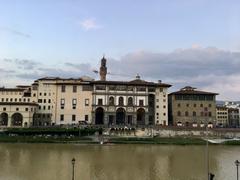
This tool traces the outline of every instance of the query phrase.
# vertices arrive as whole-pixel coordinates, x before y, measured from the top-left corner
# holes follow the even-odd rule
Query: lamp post
[[[74,180],[74,171],[75,161],[76,161],[74,157],[72,160],[72,180]]]
[[[237,160],[236,159],[235,163],[237,170],[237,180],[239,180],[238,169],[238,168],[240,164],[240,162]]]

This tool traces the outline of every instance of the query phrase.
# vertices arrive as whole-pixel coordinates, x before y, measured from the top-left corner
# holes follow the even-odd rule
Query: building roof
[[[218,93],[209,92],[196,90],[196,88],[189,86],[187,86],[183,88],[178,91],[170,93],[170,95],[186,95],[184,94],[189,95],[218,95]]]
[[[139,79],[134,79],[136,80],[128,81],[100,81],[102,80],[97,81],[93,81],[92,84],[96,84],[109,85],[126,85],[141,86],[151,86],[160,87],[158,86],[163,87],[171,87],[171,85],[170,84],[160,83],[160,82],[158,83],[150,82]]]
[[[11,91],[12,92],[17,91],[21,91],[21,92],[25,90],[22,88],[8,88],[2,87],[1,86],[0,91]]]
[[[38,104],[37,103],[29,102],[0,102],[0,105],[17,105],[22,106],[20,105],[34,106],[38,106]]]

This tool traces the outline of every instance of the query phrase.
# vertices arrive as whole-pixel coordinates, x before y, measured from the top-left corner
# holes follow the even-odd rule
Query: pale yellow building
[[[217,106],[216,109],[216,121],[217,119],[216,125],[220,127],[227,127],[229,125],[228,120],[228,108],[223,106]]]

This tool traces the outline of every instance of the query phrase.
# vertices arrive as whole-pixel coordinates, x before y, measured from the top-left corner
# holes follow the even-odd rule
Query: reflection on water
[[[102,146],[98,145],[77,145],[55,144],[0,144],[0,180],[70,180],[72,171],[71,158],[76,157],[75,172],[75,179],[78,180],[159,180],[199,180],[206,179],[205,146],[198,146],[146,145],[106,145]],[[215,179],[220,180],[231,180],[236,178],[236,169],[234,163],[235,159],[240,159],[240,147],[232,146],[210,146],[210,169],[215,175]]]

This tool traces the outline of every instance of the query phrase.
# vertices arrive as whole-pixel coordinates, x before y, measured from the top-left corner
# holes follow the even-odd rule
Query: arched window
[[[114,105],[114,97],[111,96],[109,99],[109,105]]]
[[[177,113],[178,116],[181,116],[181,112],[179,110]]]
[[[124,101],[123,97],[119,97],[119,105],[122,106],[124,105]]]
[[[189,114],[187,110],[185,113],[185,116],[189,116]]]
[[[133,105],[133,99],[134,98],[130,97],[128,99],[128,105],[131,106]]]
[[[196,112],[194,110],[193,112],[193,116],[196,116]]]

